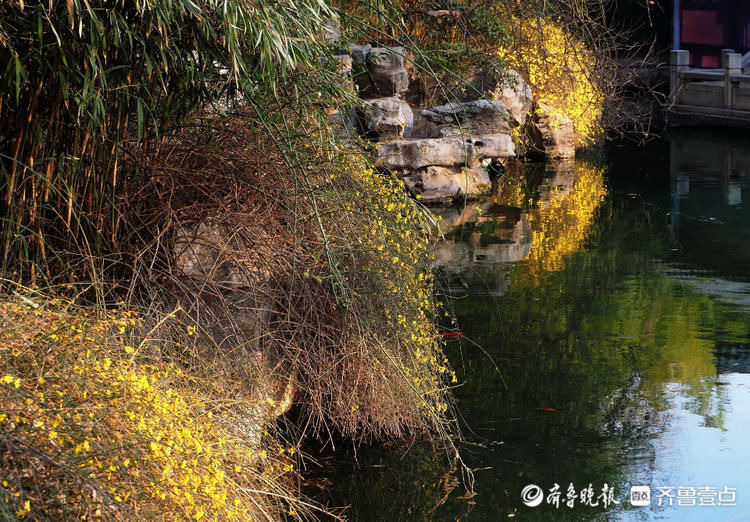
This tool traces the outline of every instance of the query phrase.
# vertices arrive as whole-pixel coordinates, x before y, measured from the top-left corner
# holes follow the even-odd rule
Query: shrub
[[[278,519],[282,512],[301,512],[292,483],[294,448],[285,447],[267,437],[262,440],[239,430],[242,410],[258,409],[251,394],[227,380],[220,383],[209,381],[178,363],[170,363],[152,355],[164,349],[163,343],[149,342],[134,343],[133,333],[142,323],[133,311],[121,309],[98,315],[65,302],[36,294],[33,301],[28,297],[1,299],[0,316],[3,334],[0,351],[0,467],[3,471],[0,487],[0,517],[5,518],[89,519],[93,518],[167,520],[200,518],[225,520]]]
[[[433,291],[427,216],[394,176],[377,172],[369,164],[365,152],[352,143],[334,142],[327,129],[310,119],[300,120],[287,113],[270,122],[268,131],[250,125],[255,116],[241,113],[220,121],[202,120],[165,146],[149,167],[151,184],[143,189],[143,201],[131,200],[143,222],[138,224],[138,230],[154,229],[161,223],[172,223],[163,233],[168,238],[190,222],[220,221],[227,224],[233,238],[216,244],[223,257],[205,267],[207,275],[226,269],[231,273],[258,275],[252,284],[234,286],[209,275],[188,281],[148,236],[134,263],[145,268],[135,270],[136,277],[147,277],[140,286],[151,292],[138,298],[146,302],[179,302],[217,342],[209,348],[213,358],[226,354],[222,374],[259,350],[293,375],[304,417],[300,424],[312,432],[335,431],[360,441],[379,436],[397,437],[406,433],[431,432],[447,443],[447,433],[453,431],[449,383],[454,377],[443,354],[434,320],[438,311]],[[299,130],[275,142],[276,124]],[[242,325],[235,310],[254,315],[253,325]]]
[[[531,85],[536,101],[545,103],[568,116],[573,122],[577,146],[584,147],[596,141],[602,133],[602,110],[604,102],[604,93],[598,84],[596,55],[574,36],[553,22],[536,19],[512,18],[511,36],[505,40],[499,50],[500,57],[504,60],[509,68],[517,70]]]
[[[0,240],[0,266],[26,280],[40,276],[58,281],[83,254],[101,256],[119,249],[121,216],[111,213],[112,202],[127,191],[122,166],[126,158],[146,161],[161,139],[197,109],[207,106],[227,106],[243,96],[253,99],[276,94],[283,84],[299,87],[301,79],[323,78],[327,92],[340,90],[339,77],[326,65],[329,55],[320,31],[325,20],[335,16],[325,3],[312,0],[278,4],[207,0],[201,2],[161,0],[115,3],[100,0],[30,1],[0,3],[0,130],[0,218],[3,224]],[[94,280],[94,269],[86,262],[79,271]]]

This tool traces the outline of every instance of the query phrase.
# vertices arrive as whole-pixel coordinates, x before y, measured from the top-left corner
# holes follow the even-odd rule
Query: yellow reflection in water
[[[565,257],[581,249],[588,235],[598,209],[607,193],[602,169],[585,162],[576,162],[574,169],[574,181],[570,187],[560,186],[551,187],[547,194],[542,195],[530,217],[533,234],[532,247],[528,258],[530,273],[538,275],[545,271],[558,271],[565,268]]]

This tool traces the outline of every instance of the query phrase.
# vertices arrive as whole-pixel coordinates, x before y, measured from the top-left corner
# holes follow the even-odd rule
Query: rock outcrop
[[[449,103],[426,110],[421,111],[420,115],[424,123],[419,130],[420,134],[426,137],[438,137],[491,134],[510,134],[511,129],[508,120],[508,114],[502,101],[492,100],[476,100],[463,103]]]
[[[540,103],[534,114],[534,118],[527,126],[527,134],[536,154],[543,154],[546,158],[557,159],[573,158],[575,154],[575,137],[572,121],[562,113],[547,105]]]
[[[493,93],[493,99],[503,102],[509,116],[509,121],[513,127],[524,126],[528,114],[532,106],[533,98],[531,88],[517,72],[509,69],[502,80],[502,85],[496,88]]]
[[[406,139],[377,143],[375,153],[375,159],[378,166],[393,170],[414,170],[429,166],[451,167],[458,166],[477,167],[483,159],[495,159],[513,157],[514,149],[512,139],[506,135],[492,135],[472,139],[450,138],[422,139]]]
[[[489,175],[496,176],[503,171],[503,160],[516,156],[515,144],[511,136],[514,128],[526,130],[523,134],[530,142],[528,157],[563,158],[573,157],[575,149],[572,122],[561,113],[541,104],[533,117],[528,116],[533,104],[532,90],[516,71],[475,71],[462,81],[458,89],[441,90],[448,103],[421,109],[407,102],[405,96],[419,104],[436,96],[427,96],[433,87],[409,60],[403,47],[381,48],[364,45],[349,45],[349,61],[337,57],[344,72],[349,70],[363,103],[357,114],[355,131],[375,142],[374,151],[376,166],[397,173],[411,192],[428,201],[461,197],[477,197],[489,189]]]
[[[379,97],[402,96],[408,91],[408,74],[404,62],[405,51],[402,47],[384,48],[374,48],[368,45],[350,47],[353,64],[353,76],[361,97],[365,99]]]
[[[364,101],[364,110],[360,117],[362,132],[370,138],[385,139],[398,139],[410,136],[413,128],[413,117],[412,110],[408,103],[396,97],[370,99]]]
[[[515,146],[510,134],[493,134],[491,135],[482,135],[469,138],[470,143],[474,146],[479,156],[483,159],[490,159],[495,160],[500,159],[511,158],[515,156]]]
[[[465,166],[474,167],[479,165],[480,157],[475,147],[471,143],[459,138],[442,138],[438,139],[419,139],[397,140],[378,143],[375,150],[375,157],[376,165],[392,170],[413,170],[429,166],[441,166],[445,167],[458,166]]]
[[[412,172],[403,177],[403,181],[409,190],[418,195],[425,202],[442,201],[448,199],[459,199],[477,197],[490,191],[491,183],[487,171],[481,167],[449,167],[429,166]]]

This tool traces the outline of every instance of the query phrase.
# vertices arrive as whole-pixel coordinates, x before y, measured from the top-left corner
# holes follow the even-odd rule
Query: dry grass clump
[[[69,302],[36,295],[0,298],[0,467],[3,471],[0,486],[0,518],[67,520],[79,519],[152,520],[200,519],[219,520],[278,519],[285,512],[292,515],[303,513],[290,480],[294,473],[293,448],[285,447],[259,432],[254,435],[236,429],[241,411],[258,410],[256,400],[226,379],[210,382],[181,365],[156,356],[165,344],[143,341],[135,345],[133,333],[141,328],[141,319],[133,312],[122,308],[102,314],[75,307]]]
[[[159,242],[149,237],[137,254],[136,285],[151,289],[147,302],[179,303],[213,341],[204,357],[214,356],[232,371],[259,357],[294,384],[303,413],[301,427],[312,434],[335,431],[359,440],[424,431],[445,435],[451,430],[449,381],[454,377],[443,355],[434,319],[437,312],[430,274],[430,254],[425,216],[396,179],[369,169],[362,149],[332,139],[325,126],[284,114],[285,140],[273,141],[274,130],[260,128],[251,116],[240,114],[219,121],[207,117],[169,141],[148,165],[149,183],[143,186],[140,197],[127,199],[128,213],[144,218],[138,230],[160,230]],[[191,248],[189,256],[176,256],[168,245],[177,240],[180,253]],[[192,237],[192,245],[184,247],[186,237]]]

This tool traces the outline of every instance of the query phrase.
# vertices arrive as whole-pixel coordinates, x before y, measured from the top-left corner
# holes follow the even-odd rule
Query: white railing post
[[[734,93],[733,84],[731,76],[740,74],[742,69],[742,56],[740,53],[736,53],[733,49],[723,49],[721,55],[721,65],[725,72],[724,85],[724,107],[730,109],[734,107]]]
[[[680,73],[688,69],[689,67],[689,52],[686,50],[672,50],[670,53],[670,100],[671,104],[675,104],[678,102],[679,94],[681,87],[681,82]]]

